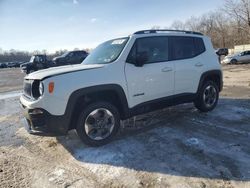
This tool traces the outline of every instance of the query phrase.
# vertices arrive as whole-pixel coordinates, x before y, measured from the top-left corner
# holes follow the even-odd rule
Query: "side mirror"
[[[137,54],[136,59],[135,66],[140,67],[142,67],[148,60],[148,55],[146,51],[142,52],[141,52]]]

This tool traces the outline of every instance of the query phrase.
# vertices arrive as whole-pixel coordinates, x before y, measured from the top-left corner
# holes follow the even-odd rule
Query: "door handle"
[[[200,67],[204,65],[201,63],[196,63],[195,65],[196,67]]]
[[[162,69],[162,72],[169,72],[173,70],[171,67],[166,67]]]

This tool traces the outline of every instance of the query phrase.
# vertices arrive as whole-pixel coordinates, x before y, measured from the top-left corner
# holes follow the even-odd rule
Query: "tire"
[[[237,64],[238,61],[236,59],[232,59],[230,62],[230,64]]]
[[[76,130],[78,135],[82,141],[86,144],[90,146],[94,146],[95,147],[104,145],[110,142],[118,132],[120,125],[120,115],[117,109],[113,104],[105,102],[95,102],[86,106],[82,111],[79,116],[77,123]]]
[[[206,81],[202,86],[198,92],[198,95],[195,101],[194,102],[195,107],[202,112],[207,112],[213,110],[216,106],[218,102],[219,95],[219,91],[218,87],[216,83],[212,81]]]

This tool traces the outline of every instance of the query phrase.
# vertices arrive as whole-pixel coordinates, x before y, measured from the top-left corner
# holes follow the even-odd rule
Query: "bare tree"
[[[237,34],[235,39],[235,44],[243,44],[246,42],[250,43],[250,0],[226,0],[224,9],[225,13],[229,15],[231,17],[232,23],[233,24],[231,24]]]
[[[183,21],[175,20],[177,21],[174,21],[170,27],[172,29],[181,30],[185,30],[186,28],[185,23],[181,22]]]
[[[154,26],[152,26],[151,29],[157,29],[155,30],[160,29],[161,29],[161,27],[156,25]]]
[[[218,9],[214,11],[203,14],[202,16],[196,17],[193,16],[185,21],[186,22],[180,21],[174,21],[169,28],[172,29],[183,29],[201,32],[211,37],[214,47],[218,48],[219,47],[223,47],[232,48],[236,45],[249,44],[250,42],[250,0],[225,0],[224,9]]]

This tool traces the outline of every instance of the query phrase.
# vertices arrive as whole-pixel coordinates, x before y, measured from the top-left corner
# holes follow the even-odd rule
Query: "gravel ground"
[[[25,74],[21,72],[20,68],[7,68],[5,69],[0,69],[0,93],[4,92],[8,92],[12,91],[21,90],[23,86],[23,78],[25,75]]]
[[[73,130],[67,136],[55,137],[34,136],[27,133],[22,124],[22,114],[18,102],[18,92],[8,92],[19,90],[22,86],[22,76],[19,69],[0,70],[0,92],[5,92],[0,94],[0,187],[177,187],[194,187],[201,188],[210,187],[215,188],[250,187],[250,151],[249,147],[250,137],[250,65],[239,65],[235,66],[224,66],[224,82],[225,88],[221,94],[221,98],[217,107],[214,111],[207,113],[200,113],[190,104],[181,105],[150,113],[122,122],[122,128],[119,134],[112,143],[98,148],[93,148],[83,145]],[[11,77],[9,81],[6,76]]]

